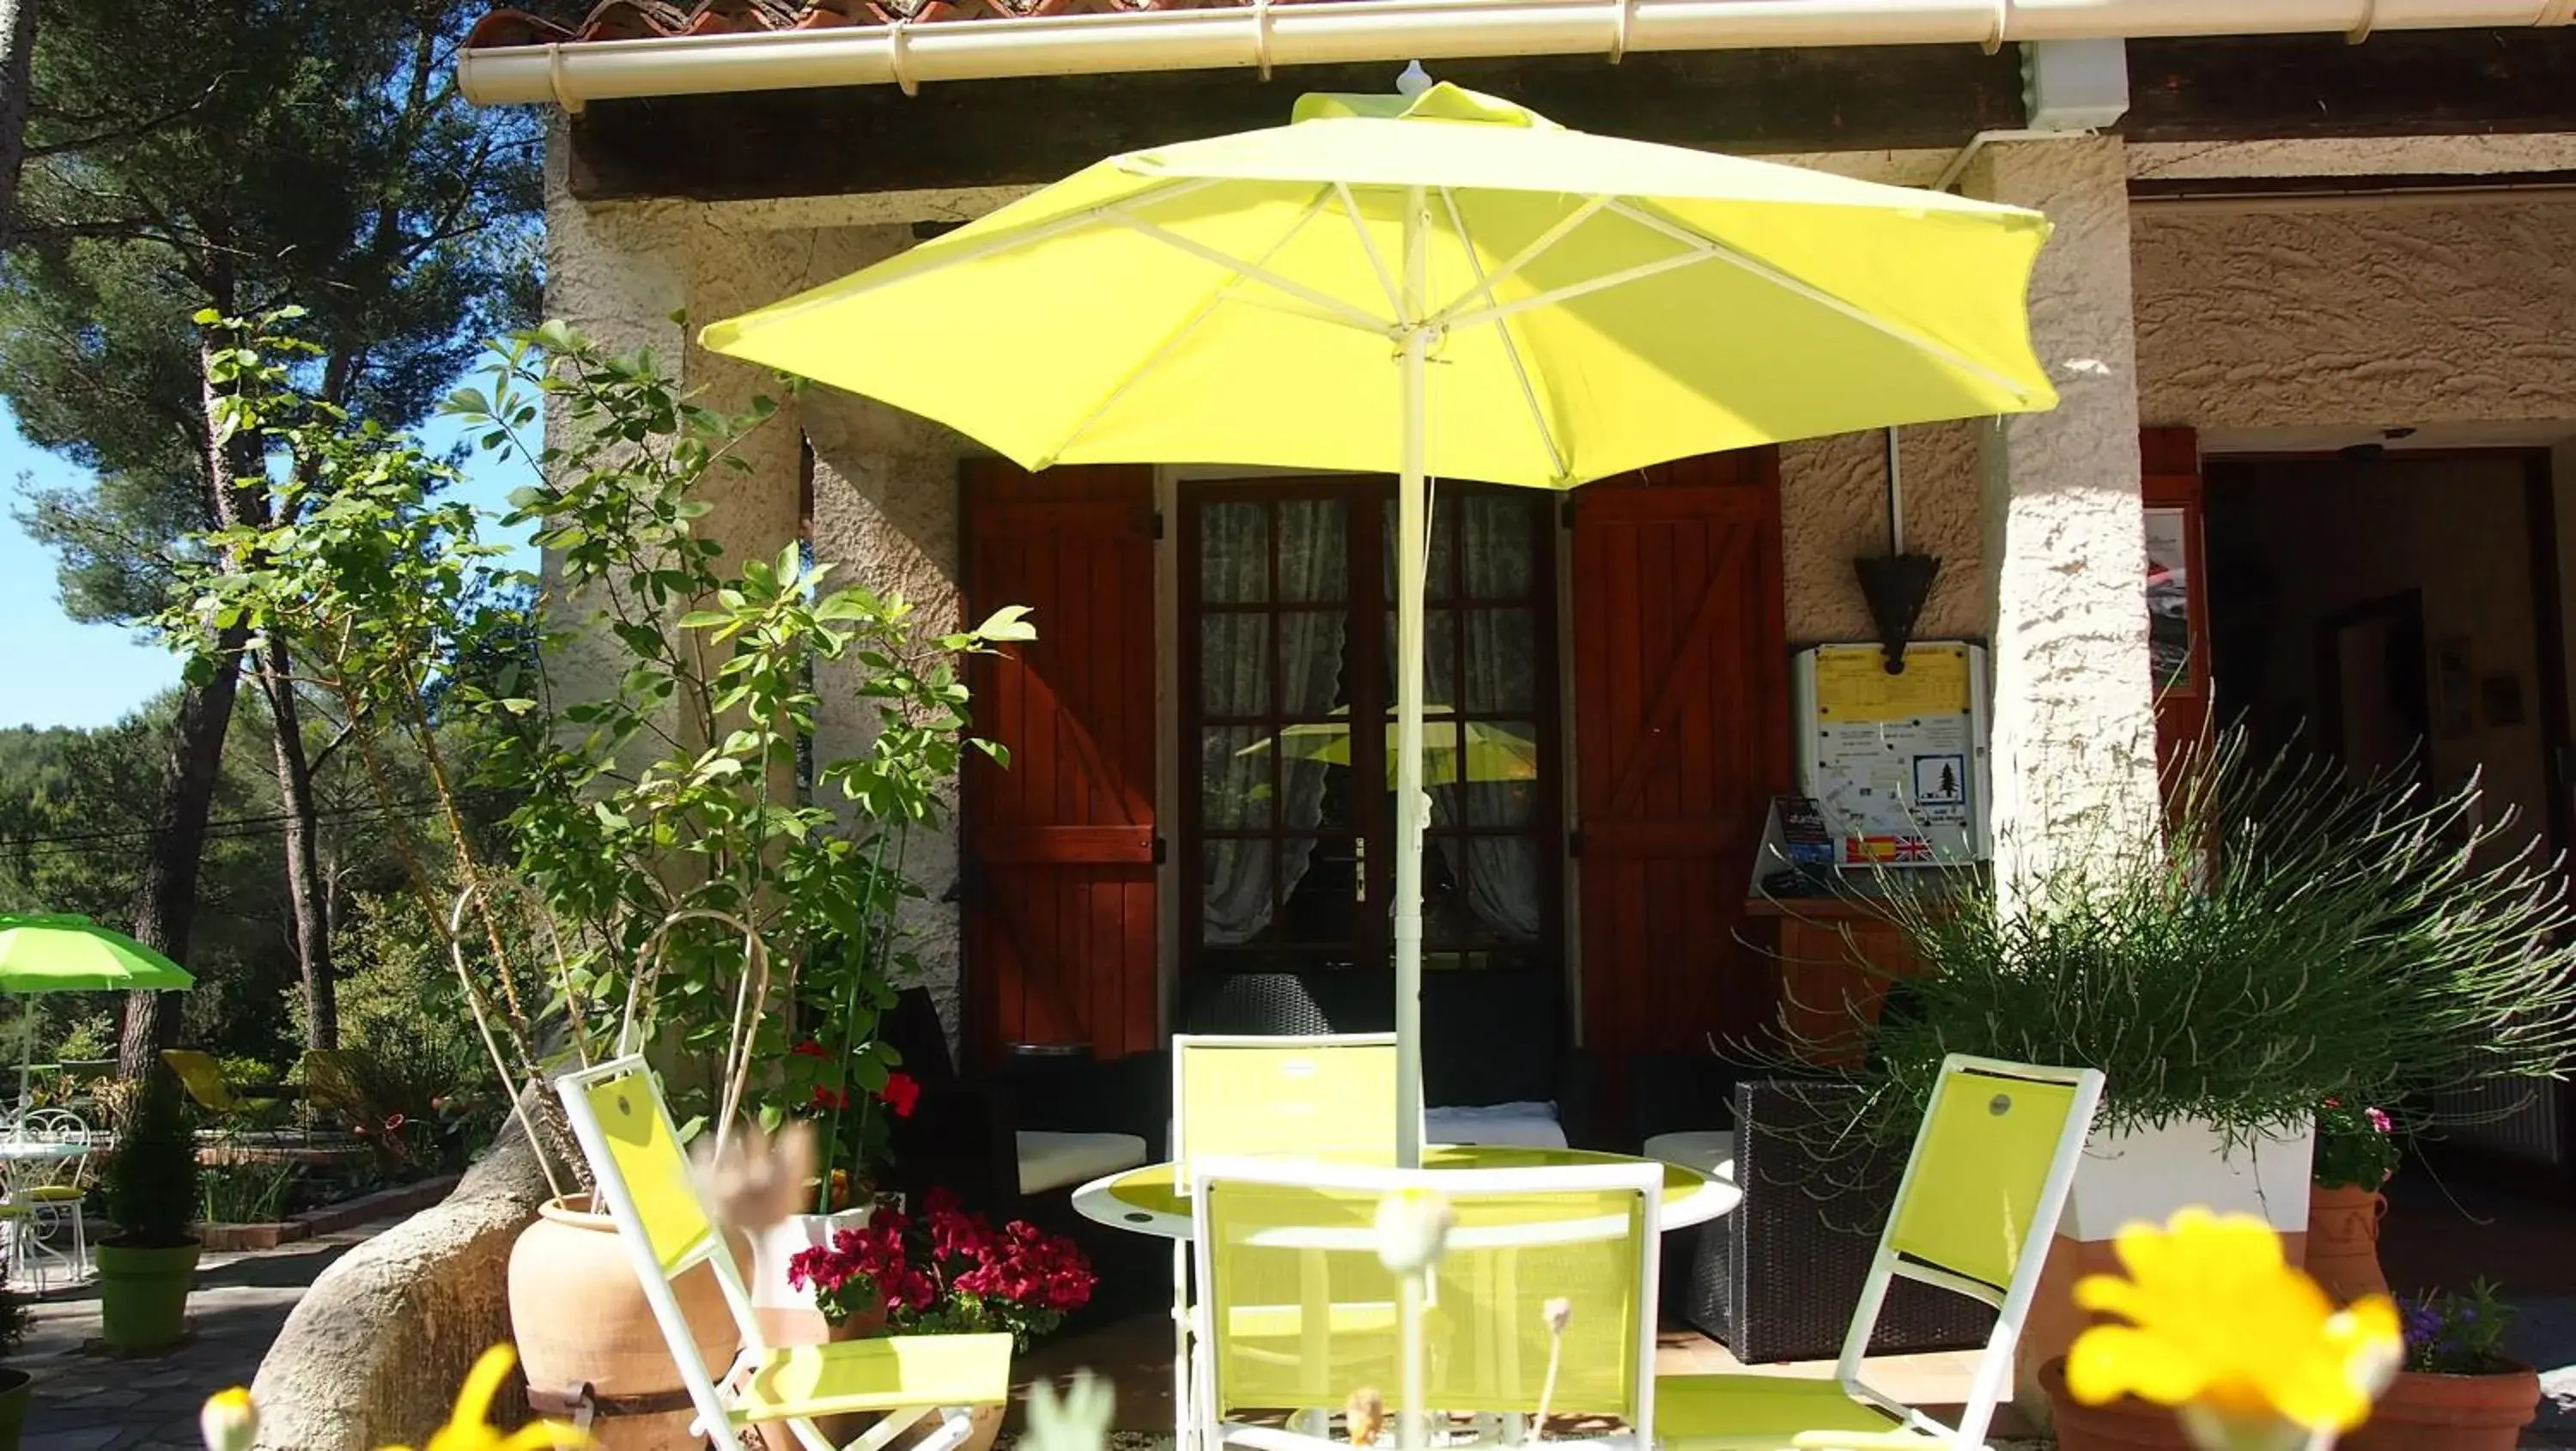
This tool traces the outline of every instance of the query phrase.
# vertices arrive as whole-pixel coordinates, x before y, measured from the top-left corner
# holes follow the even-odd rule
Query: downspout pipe
[[[1270,71],[1273,66],[1598,54],[1614,61],[1628,52],[1957,43],[1986,45],[2083,39],[2337,32],[2357,40],[2385,30],[2562,26],[2576,19],[2576,0],[1941,0],[1255,0],[1229,7],[600,41],[466,50],[458,60],[459,89],[476,105],[554,103],[577,112],[587,101],[853,85],[895,85],[909,92],[929,82],[1224,68]]]

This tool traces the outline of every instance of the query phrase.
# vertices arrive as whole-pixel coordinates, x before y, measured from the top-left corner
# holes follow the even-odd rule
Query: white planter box
[[[2201,1206],[2214,1212],[2256,1214],[2284,1233],[2302,1234],[2306,1231],[2314,1133],[2313,1122],[2233,1144],[2219,1129],[2202,1121],[2182,1121],[2158,1128],[2095,1134],[2085,1149],[2060,1233],[2081,1241],[2109,1240],[2126,1224],[2142,1220],[2160,1223],[2182,1207]]]
[[[789,1266],[794,1256],[807,1249],[827,1245],[840,1229],[864,1227],[869,1221],[874,1206],[870,1205],[829,1215],[795,1215],[768,1230],[755,1241],[753,1274],[749,1288],[755,1308],[809,1310],[816,1309],[812,1291],[793,1288],[788,1281]]]

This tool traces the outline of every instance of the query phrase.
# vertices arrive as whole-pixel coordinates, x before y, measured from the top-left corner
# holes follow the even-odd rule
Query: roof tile
[[[1125,11],[1211,8],[1239,4],[1246,0],[598,0],[580,19],[567,21],[525,9],[500,7],[486,14],[470,31],[466,45],[478,49],[540,44],[888,24],[898,21],[922,23]]]

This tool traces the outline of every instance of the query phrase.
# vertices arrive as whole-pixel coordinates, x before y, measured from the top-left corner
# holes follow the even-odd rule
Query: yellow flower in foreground
[[[200,1429],[207,1451],[250,1451],[257,1441],[257,1411],[246,1388],[235,1386],[210,1396],[201,1410]]]
[[[538,1421],[506,1434],[487,1423],[489,1406],[515,1363],[515,1349],[505,1342],[486,1350],[466,1377],[447,1423],[431,1434],[423,1451],[587,1451],[596,1444],[586,1433],[560,1422]],[[410,1451],[395,1446],[384,1451]]]
[[[2395,1307],[2385,1296],[2372,1296],[2339,1313],[2313,1280],[2285,1262],[2277,1234],[2260,1218],[2185,1209],[2164,1226],[2127,1226],[2114,1241],[2127,1276],[2090,1275],[2075,1287],[2079,1306],[2128,1322],[2092,1326],[2078,1337],[2065,1364],[2069,1391],[2081,1403],[2103,1405],[2124,1395],[2179,1408],[2196,1441],[2211,1447],[2296,1443],[2312,1433],[2335,1434],[2360,1424],[2400,1363],[2403,1349]]]

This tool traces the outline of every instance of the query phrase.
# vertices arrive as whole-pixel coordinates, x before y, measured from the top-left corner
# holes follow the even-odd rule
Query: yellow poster
[[[1821,646],[1815,651],[1815,695],[1818,723],[1825,726],[1885,723],[1931,716],[1964,714],[1972,708],[1968,647],[1959,644],[1909,646],[1902,673],[1887,673],[1883,651],[1876,645]]]

